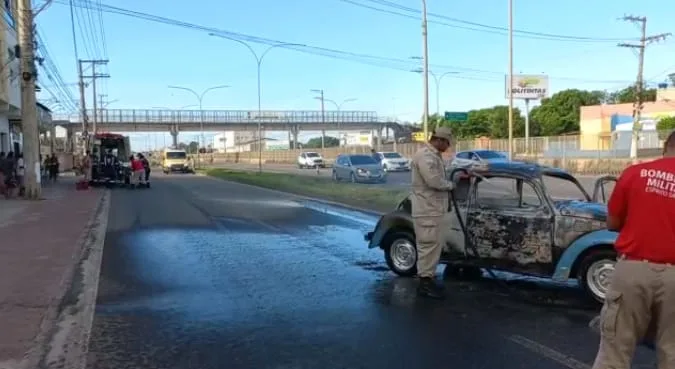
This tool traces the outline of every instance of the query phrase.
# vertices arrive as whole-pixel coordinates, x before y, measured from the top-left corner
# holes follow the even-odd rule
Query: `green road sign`
[[[467,121],[468,117],[468,113],[464,112],[445,112],[445,120],[454,121]]]

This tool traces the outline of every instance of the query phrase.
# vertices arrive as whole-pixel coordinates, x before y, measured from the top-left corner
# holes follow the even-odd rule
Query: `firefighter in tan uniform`
[[[411,199],[413,220],[417,246],[417,273],[419,278],[418,295],[442,300],[445,295],[442,286],[436,283],[434,277],[443,247],[441,240],[441,222],[449,206],[449,192],[454,189],[454,184],[446,179],[445,165],[441,154],[449,149],[452,141],[452,131],[446,127],[440,127],[432,135],[430,141],[413,156],[411,164],[412,177],[411,181],[412,189]]]

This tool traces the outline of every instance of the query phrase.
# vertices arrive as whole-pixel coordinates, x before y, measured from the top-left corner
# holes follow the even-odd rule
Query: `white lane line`
[[[561,364],[570,369],[591,369],[591,366],[572,357],[564,354],[547,346],[518,335],[508,337],[509,340],[522,346],[544,357],[548,358]]]

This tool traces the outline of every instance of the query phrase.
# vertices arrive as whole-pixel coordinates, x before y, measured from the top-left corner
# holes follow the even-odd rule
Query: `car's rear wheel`
[[[586,295],[592,300],[599,303],[603,303],[611,281],[611,277],[614,270],[617,258],[617,254],[614,250],[600,249],[601,250],[592,251],[585,256],[581,262],[577,278]]]
[[[401,276],[409,277],[417,275],[417,270],[416,266],[417,260],[417,253],[414,235],[408,231],[403,230],[401,231],[394,231],[387,235],[383,241],[383,247],[385,255],[385,259],[388,266],[393,272]]]

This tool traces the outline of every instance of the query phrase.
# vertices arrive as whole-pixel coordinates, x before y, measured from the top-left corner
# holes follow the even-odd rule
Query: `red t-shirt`
[[[139,171],[144,170],[144,168],[143,163],[139,160],[134,159],[131,163],[132,169],[134,171]]]
[[[617,252],[631,258],[643,259],[654,262],[675,264],[675,158],[663,158],[656,160],[627,167],[620,177],[610,198],[608,205],[608,214],[624,220],[623,225],[615,245]]]

